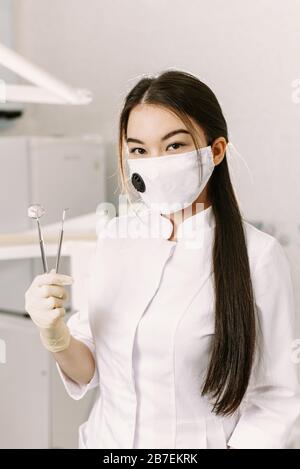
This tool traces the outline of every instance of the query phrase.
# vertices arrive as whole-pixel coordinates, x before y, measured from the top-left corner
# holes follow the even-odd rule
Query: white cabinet
[[[75,401],[68,396],[61,381],[52,355],[44,349],[41,343],[36,326],[32,323],[31,319],[16,315],[0,313],[0,336],[6,347],[6,363],[0,363],[0,448],[78,448],[78,426],[87,419],[97,391],[92,390],[81,401]]]
[[[34,203],[40,203],[45,207],[46,212],[41,221],[42,226],[61,221],[63,208],[68,208],[67,220],[95,212],[99,203],[106,202],[106,170],[104,141],[100,135],[78,136],[5,137],[0,137],[0,233],[16,233],[31,229],[36,229],[36,221],[28,219],[27,212],[28,206]],[[24,302],[23,293],[29,285],[34,276],[42,272],[40,257],[36,262],[31,259],[5,261],[0,263],[0,310],[22,314],[24,310]],[[15,293],[11,294],[11,284],[15,286]],[[38,236],[35,241],[38,245]]]

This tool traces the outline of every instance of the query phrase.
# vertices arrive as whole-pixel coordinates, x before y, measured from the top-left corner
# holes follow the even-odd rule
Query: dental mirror
[[[44,273],[48,273],[48,269],[47,260],[45,254],[44,241],[42,235],[41,228],[39,220],[45,213],[45,209],[39,204],[35,204],[28,207],[28,217],[37,221],[40,248],[41,252],[42,262],[43,263]]]

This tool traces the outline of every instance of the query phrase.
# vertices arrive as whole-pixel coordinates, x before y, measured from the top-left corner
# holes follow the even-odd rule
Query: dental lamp
[[[77,105],[89,104],[92,100],[92,95],[90,91],[86,89],[78,89],[70,86],[52,76],[41,68],[35,65],[14,51],[0,43],[0,64],[35,85],[7,84],[2,80],[0,80],[0,103],[7,103],[12,102],[54,104]]]

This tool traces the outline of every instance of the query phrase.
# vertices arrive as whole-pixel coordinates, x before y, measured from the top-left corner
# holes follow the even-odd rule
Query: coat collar
[[[202,236],[202,233],[212,229],[215,225],[215,220],[212,206],[207,207],[209,208],[202,209],[195,214],[190,216],[186,218],[178,225],[177,232],[177,236],[178,242],[183,241],[196,239]]]
[[[129,214],[121,215],[110,220],[106,226],[105,237],[120,238],[147,238],[169,240],[173,230],[173,224],[170,219],[156,211],[149,209],[135,207]],[[212,207],[210,205],[207,209],[202,209],[195,214],[186,218],[178,224],[177,231],[177,241],[168,241],[171,243],[202,241],[205,233],[207,234],[215,225],[215,219]]]

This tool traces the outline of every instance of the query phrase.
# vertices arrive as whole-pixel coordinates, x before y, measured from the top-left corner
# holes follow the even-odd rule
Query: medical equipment
[[[46,257],[45,252],[44,240],[42,235],[41,228],[39,220],[45,213],[45,209],[39,204],[35,204],[28,207],[28,216],[33,219],[36,219],[38,228],[39,240],[40,247],[41,251],[42,263],[43,263],[44,273],[48,273],[48,266]],[[64,225],[65,215],[68,208],[63,210],[61,230],[60,230],[57,253],[56,262],[55,272],[58,273],[59,261],[60,261],[62,244],[64,229]]]
[[[80,105],[89,104],[92,100],[92,95],[90,91],[86,89],[76,89],[67,85],[61,81],[55,78],[17,53],[11,50],[2,44],[0,44],[0,64],[29,81],[38,86],[9,84],[3,83],[0,92],[0,102],[12,102],[43,103],[54,104],[61,104]]]
[[[48,268],[46,256],[45,255],[44,242],[41,230],[41,228],[39,220],[45,213],[45,209],[39,204],[35,204],[28,207],[28,217],[34,219],[36,219],[38,228],[39,240],[40,248],[44,271],[46,273],[48,272]]]
[[[58,249],[56,262],[56,266],[55,270],[57,274],[58,270],[59,264],[60,259],[61,251],[62,242],[64,230],[63,229],[65,217],[66,212],[68,209],[68,208],[63,210],[62,223],[59,239]]]

